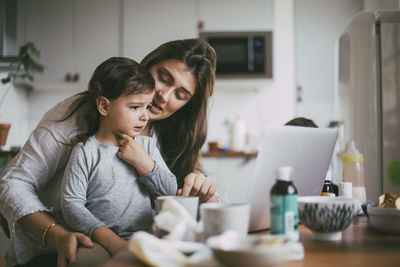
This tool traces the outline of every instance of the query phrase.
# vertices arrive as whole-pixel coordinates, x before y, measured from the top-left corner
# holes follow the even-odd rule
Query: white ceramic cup
[[[183,206],[194,219],[197,220],[198,209],[199,203],[199,197],[193,196],[186,196],[188,197],[182,196],[159,196],[161,197],[157,197],[157,213],[161,210],[163,203],[166,199],[172,199],[176,201]]]
[[[208,237],[221,234],[228,230],[232,230],[236,231],[239,235],[244,236],[248,233],[249,222],[250,216],[250,205],[245,203],[241,204],[229,204],[209,203],[205,203],[200,205],[200,213],[201,219],[203,223],[203,235],[204,239],[208,238]]]

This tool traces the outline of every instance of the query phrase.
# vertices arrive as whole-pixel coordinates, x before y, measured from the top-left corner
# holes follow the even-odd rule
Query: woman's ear
[[[102,96],[100,97],[98,97],[96,101],[98,112],[99,110],[100,115],[105,116],[107,116],[109,111],[110,101],[106,98]]]

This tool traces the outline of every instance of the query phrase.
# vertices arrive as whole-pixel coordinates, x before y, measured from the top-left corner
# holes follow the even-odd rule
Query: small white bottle
[[[231,149],[235,151],[242,151],[245,149],[246,141],[246,124],[244,120],[239,116],[236,116],[235,120],[231,126]]]
[[[364,173],[364,155],[358,151],[355,145],[355,141],[352,141],[350,146],[348,150],[344,153],[342,157],[343,169],[343,181],[352,183],[352,197],[359,199],[362,203],[366,203],[366,193]]]

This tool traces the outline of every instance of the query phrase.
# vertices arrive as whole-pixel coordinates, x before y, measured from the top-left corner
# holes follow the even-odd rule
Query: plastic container
[[[298,222],[299,222],[298,209],[298,193],[296,188],[293,183],[293,168],[290,166],[276,168],[275,173],[276,182],[272,188],[270,194],[271,222],[271,233],[274,234],[284,235],[287,240],[294,241],[299,241]]]
[[[343,181],[352,183],[352,197],[359,199],[362,203],[366,202],[366,193],[364,173],[364,155],[358,151],[355,145],[355,141],[352,141],[350,146],[346,153],[344,153],[342,157],[343,169]]]
[[[335,197],[336,196],[335,193],[334,186],[332,182],[332,175],[331,171],[328,170],[326,176],[321,193],[321,196]]]

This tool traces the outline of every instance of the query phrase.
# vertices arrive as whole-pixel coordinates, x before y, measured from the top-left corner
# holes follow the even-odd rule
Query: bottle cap
[[[343,162],[351,163],[360,162],[364,162],[364,158],[363,154],[359,152],[355,145],[355,141],[353,140],[352,139],[350,146],[347,151],[343,154],[342,159]]]
[[[275,176],[276,180],[291,181],[293,181],[293,175],[294,171],[293,167],[289,166],[284,166],[277,168],[275,171]]]
[[[326,176],[325,180],[332,181],[332,173],[329,169],[326,174]]]
[[[352,183],[350,182],[340,182],[338,187],[338,192],[339,196],[348,197],[352,197]]]

